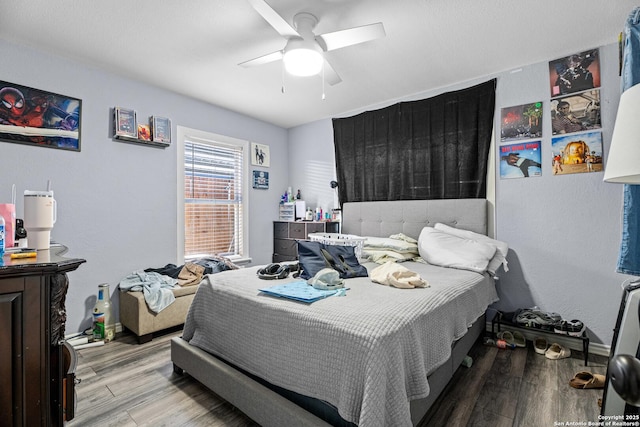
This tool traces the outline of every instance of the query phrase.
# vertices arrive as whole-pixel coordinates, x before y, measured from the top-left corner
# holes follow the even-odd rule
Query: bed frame
[[[284,390],[277,391],[259,379],[251,377],[235,367],[179,338],[173,338],[171,342],[171,358],[176,374],[186,372],[262,426],[296,425],[301,426],[330,426],[327,422],[282,395],[286,395],[297,400]],[[484,234],[487,232],[487,201],[483,199],[452,199],[446,200],[371,202],[345,203],[343,207],[342,233],[355,235],[387,237],[401,232],[416,239],[424,226],[432,226],[438,222]],[[472,326],[466,335],[453,344],[451,358],[429,376],[430,394],[427,398],[410,401],[412,425],[417,425],[423,418],[436,399],[442,392],[472,346],[485,329],[485,319],[483,315]],[[336,417],[337,412],[328,416]]]

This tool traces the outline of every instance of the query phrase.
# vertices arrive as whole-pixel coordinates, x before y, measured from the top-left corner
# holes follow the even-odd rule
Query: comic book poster
[[[524,178],[538,176],[542,176],[541,161],[541,141],[529,141],[520,143],[503,145],[499,146],[500,160],[500,175],[501,179],[519,178]]]
[[[594,89],[572,95],[561,97],[551,100],[551,111],[552,131],[553,135],[567,134],[589,130],[601,129],[600,89]]]
[[[501,142],[513,141],[514,140],[540,138],[542,135],[542,123],[543,105],[541,101],[539,102],[504,108],[501,109]]]
[[[81,100],[75,98],[4,81],[0,81],[0,140],[10,142],[75,151],[80,151]]]
[[[552,153],[553,174],[556,175],[580,173],[599,172],[603,171],[602,150],[602,133],[598,131],[555,137],[551,139]]]
[[[599,54],[598,49],[593,49],[554,60],[549,62],[549,78],[551,94],[551,98],[559,96],[583,91],[600,87],[600,77]]]

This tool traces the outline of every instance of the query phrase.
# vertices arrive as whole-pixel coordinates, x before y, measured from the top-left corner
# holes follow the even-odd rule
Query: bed
[[[330,297],[309,305],[269,296],[259,291],[266,282],[255,278],[255,268],[236,270],[206,277],[199,287],[187,317],[182,337],[172,339],[171,356],[176,373],[185,371],[260,424],[265,426],[308,425],[410,426],[418,424],[450,379],[470,348],[485,328],[484,312],[497,298],[494,282],[489,274],[406,261],[405,266],[428,280],[430,286],[422,289],[401,289],[375,284],[368,278],[348,279],[346,297]],[[440,223],[478,233],[487,233],[487,201],[482,199],[344,203],[342,232],[346,234],[386,237],[398,233],[417,238],[424,227]],[[365,264],[369,270],[377,265]]]

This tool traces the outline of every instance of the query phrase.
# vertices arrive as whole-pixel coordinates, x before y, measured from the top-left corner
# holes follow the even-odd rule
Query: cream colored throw
[[[408,269],[402,265],[391,261],[388,261],[377,267],[370,272],[370,276],[371,280],[377,283],[404,289],[429,287],[428,282],[423,279],[419,274]]]

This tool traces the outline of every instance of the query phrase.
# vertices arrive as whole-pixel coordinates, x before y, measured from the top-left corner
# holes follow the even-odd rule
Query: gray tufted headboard
[[[422,229],[426,226],[432,226],[439,222],[458,228],[469,230],[483,234],[487,234],[487,199],[444,199],[440,200],[380,201],[376,202],[356,202],[344,203],[342,210],[342,233],[363,236],[388,237],[393,234],[402,233],[417,239]]]

